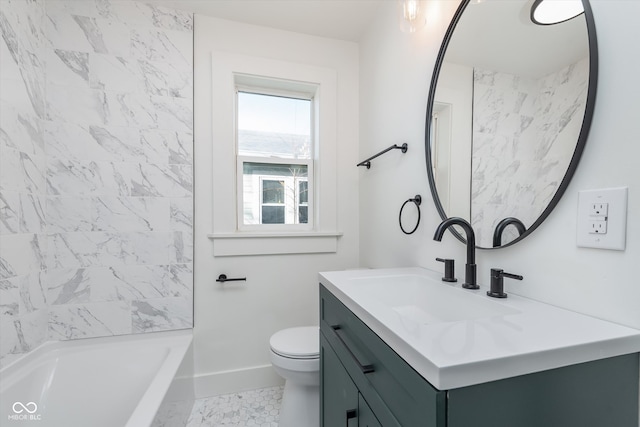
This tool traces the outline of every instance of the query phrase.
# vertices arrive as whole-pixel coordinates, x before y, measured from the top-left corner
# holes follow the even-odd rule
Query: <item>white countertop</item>
[[[442,274],[420,268],[399,268],[323,272],[319,274],[320,282],[366,324],[398,354],[437,389],[444,390],[462,387],[640,351],[640,331],[511,294],[505,300],[486,297],[486,287],[476,290],[461,289],[460,282],[451,284],[441,281]],[[414,281],[417,287],[416,277],[429,282],[429,286],[445,286],[447,301],[426,307],[417,297],[415,304],[391,307],[395,302],[381,301],[376,292],[366,292],[367,281],[384,279],[392,287],[394,281]],[[458,297],[465,308],[477,302],[478,314],[471,313],[467,319],[429,321],[429,310],[439,311],[438,317],[443,320],[450,306],[452,311]],[[508,294],[509,283],[507,278],[505,287]]]

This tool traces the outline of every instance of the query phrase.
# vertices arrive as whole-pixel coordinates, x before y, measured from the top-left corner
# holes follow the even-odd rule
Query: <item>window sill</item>
[[[343,232],[265,232],[261,233],[251,232],[238,232],[236,233],[212,233],[207,235],[214,243],[214,256],[222,257],[227,256],[271,255],[325,253],[337,253],[337,239],[342,236]]]

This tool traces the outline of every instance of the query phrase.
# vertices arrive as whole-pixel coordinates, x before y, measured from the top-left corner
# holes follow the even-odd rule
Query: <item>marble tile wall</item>
[[[3,365],[36,347],[48,338],[45,276],[47,243],[45,210],[46,198],[44,129],[45,115],[45,74],[44,51],[46,44],[44,33],[45,7],[43,0],[0,0],[0,253],[0,361]]]
[[[46,152],[46,209],[48,218],[46,283],[49,308],[49,331],[51,339],[67,339],[185,328],[192,327],[193,121],[193,24],[192,15],[135,1],[102,0],[74,1],[48,0],[46,4],[46,118],[44,129]]]
[[[560,184],[572,156],[581,125],[588,85],[588,58],[539,79],[528,78],[494,71],[474,69],[474,100],[472,172],[472,197],[471,201],[472,225],[478,232],[476,239],[479,246],[492,247],[492,231],[500,220],[509,216],[518,217],[528,228],[546,207]],[[505,232],[503,241],[512,240],[518,234],[509,227]]]
[[[192,15],[135,1],[105,0],[66,1],[2,0],[2,80],[11,91],[2,90],[2,221],[3,245],[12,248],[2,260],[3,311],[16,318],[13,299],[36,287],[41,291],[32,306],[47,309],[48,339],[71,339],[192,327],[193,272],[193,24]],[[22,54],[5,66],[6,50]],[[6,281],[28,281],[17,292],[15,283]],[[32,141],[28,147],[16,147],[17,141]],[[16,351],[2,348],[2,355]]]

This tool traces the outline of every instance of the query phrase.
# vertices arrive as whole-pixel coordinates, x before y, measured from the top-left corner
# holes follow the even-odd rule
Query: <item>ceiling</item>
[[[394,0],[150,0],[155,4],[178,9],[186,10],[194,13],[247,23],[329,38],[358,42],[373,18],[380,4]]]
[[[447,50],[447,61],[500,70],[514,74],[540,76],[586,55],[584,20],[575,19],[561,25],[541,26],[532,24],[528,15],[533,0],[485,0],[477,4],[472,4],[464,13],[465,20],[472,21],[473,25],[459,24],[456,28],[456,36]],[[164,6],[203,15],[306,34],[355,42],[359,42],[382,4],[398,0],[145,0]],[[480,49],[478,45],[488,47]]]
[[[457,26],[447,50],[446,61],[469,66],[496,70],[517,75],[538,78],[559,70],[588,56],[589,49],[585,17],[581,15],[575,18],[557,25],[536,25],[530,20],[529,16],[533,0],[488,0],[478,4],[471,4],[465,11]]]

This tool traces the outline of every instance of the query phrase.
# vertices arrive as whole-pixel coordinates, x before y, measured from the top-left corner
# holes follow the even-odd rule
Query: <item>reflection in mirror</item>
[[[595,87],[595,45],[591,46],[585,13],[561,24],[541,26],[530,21],[531,0],[487,0],[477,4],[463,2],[441,51],[430,94],[427,141],[427,151],[430,183],[442,217],[463,217],[471,223],[476,233],[477,246],[484,248],[494,247],[494,236],[499,223],[508,218],[518,219],[502,226],[497,246],[509,244],[527,235],[546,217],[559,198],[576,166],[588,131]]]
[[[516,218],[510,217],[502,220],[496,225],[493,236],[493,247],[497,247],[502,246],[502,236],[505,230],[509,225],[513,225],[521,236],[527,230],[523,222]]]
[[[583,6],[581,0],[535,0],[531,8],[531,20],[535,23],[541,25],[552,25],[563,22],[576,17],[584,12]]]

